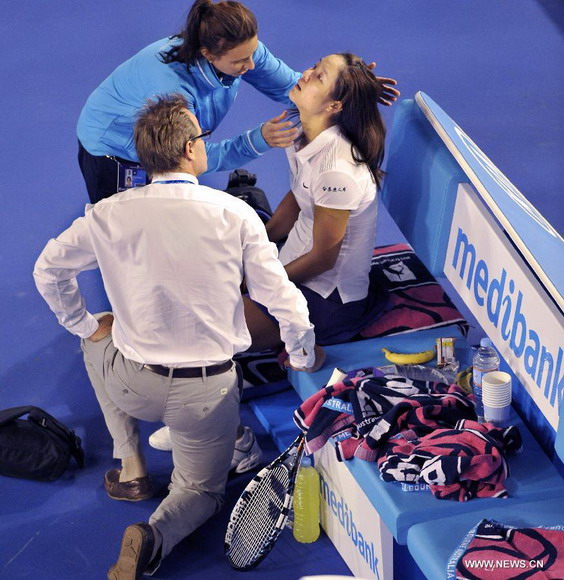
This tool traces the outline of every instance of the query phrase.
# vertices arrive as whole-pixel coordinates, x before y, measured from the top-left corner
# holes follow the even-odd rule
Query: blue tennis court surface
[[[82,2],[58,1],[5,3],[0,28],[2,43],[1,75],[2,223],[0,239],[2,339],[0,345],[0,408],[26,404],[41,406],[76,430],[83,440],[88,462],[83,472],[73,469],[52,484],[0,478],[0,579],[100,580],[116,558],[124,526],[147,519],[160,498],[136,504],[110,501],[103,489],[103,473],[112,466],[111,443],[83,367],[78,340],[60,327],[34,288],[31,271],[42,246],[82,212],[88,197],[77,165],[76,119],[87,96],[116,66],[150,42],[179,31],[190,4],[141,0]],[[449,114],[561,234],[564,230],[564,214],[561,201],[562,158],[564,138],[560,113],[564,96],[563,52],[564,6],[557,0],[532,0],[455,2],[407,0],[383,3],[370,0],[317,2],[249,0],[245,3],[258,15],[260,40],[295,70],[303,70],[328,53],[350,51],[377,62],[380,75],[398,79],[403,98],[413,98],[417,90],[426,92]],[[223,536],[229,512],[251,474],[230,480],[225,509],[177,547],[153,578],[206,580],[244,577],[230,569],[223,555]],[[287,530],[268,558],[248,578],[295,580],[306,574],[347,574],[348,569],[326,537],[311,545],[299,545]],[[281,112],[278,106],[243,83],[237,102],[216,133],[217,139],[239,133]],[[289,187],[284,153],[274,150],[248,166],[275,207]],[[147,448],[148,467],[164,494],[172,464],[169,454]],[[97,273],[81,276],[90,311],[105,310],[106,300]],[[279,453],[247,405],[242,406],[245,421],[255,427],[268,460]],[[396,243],[397,230],[383,216],[378,235],[381,243]],[[223,189],[227,183],[227,173],[202,178],[203,183]],[[383,111],[388,125],[392,124],[393,108]],[[154,427],[145,423],[143,433],[148,436]]]

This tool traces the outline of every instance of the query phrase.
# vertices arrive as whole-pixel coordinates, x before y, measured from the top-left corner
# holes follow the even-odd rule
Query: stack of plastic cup
[[[512,390],[511,377],[508,373],[500,371],[493,371],[484,374],[482,378],[482,397],[484,408],[484,421],[493,424],[498,427],[505,427],[509,425],[511,410]]]

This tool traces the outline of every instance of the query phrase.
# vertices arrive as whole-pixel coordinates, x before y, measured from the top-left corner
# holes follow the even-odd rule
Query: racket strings
[[[280,530],[286,514],[289,500],[287,495],[291,482],[291,474],[286,466],[278,465],[266,473],[253,490],[246,497],[246,502],[238,512],[238,519],[233,524],[230,546],[227,555],[234,566],[241,568],[252,565],[268,545],[270,536],[276,537],[276,532]]]

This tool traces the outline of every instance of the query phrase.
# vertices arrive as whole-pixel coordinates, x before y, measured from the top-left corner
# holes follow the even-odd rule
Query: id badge
[[[132,162],[127,162],[115,159],[118,166],[117,181],[117,191],[119,192],[136,187],[141,187],[147,185],[149,181],[147,173],[140,165]]]

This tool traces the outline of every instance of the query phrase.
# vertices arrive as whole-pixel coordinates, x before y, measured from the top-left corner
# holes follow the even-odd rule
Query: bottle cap
[[[485,337],[480,340],[480,346],[483,347],[492,347],[493,345],[493,344],[490,338],[486,337]]]
[[[301,466],[304,467],[309,467],[313,464],[312,463],[311,457],[304,455],[301,460]]]

